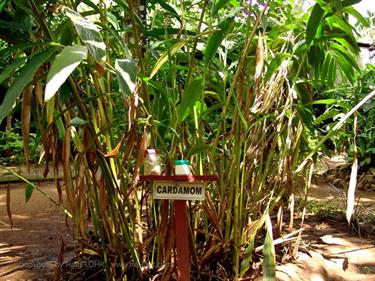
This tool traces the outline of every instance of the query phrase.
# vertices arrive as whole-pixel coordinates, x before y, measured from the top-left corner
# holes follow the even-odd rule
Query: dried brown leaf
[[[106,157],[116,157],[118,154],[120,149],[124,143],[126,138],[125,134],[124,134],[121,139],[120,141],[114,149],[110,152],[104,155]]]
[[[60,251],[59,253],[57,262],[53,278],[53,279],[51,280],[56,281],[62,280],[61,271],[62,265],[64,260],[65,244],[63,239],[61,235],[60,236]]]
[[[56,183],[58,194],[58,202],[60,206],[63,202],[62,191],[62,187],[59,179],[58,181],[57,179]]]
[[[256,50],[256,61],[255,80],[255,84],[257,88],[259,86],[262,79],[262,74],[264,63],[265,50],[263,40],[261,35],[259,35],[258,42]]]
[[[97,172],[98,173],[100,173],[99,178],[100,176],[98,183],[97,182],[99,189],[99,201],[101,217],[104,219],[105,219],[107,203],[107,197],[105,183],[104,178],[101,174],[101,170],[99,168]]]
[[[166,235],[167,235],[168,227],[169,215],[168,217],[169,211],[169,201],[167,200],[163,200],[161,206],[161,216],[159,228],[160,238],[162,245],[165,245]]]
[[[29,161],[30,159],[29,143],[30,129],[31,110],[32,100],[32,95],[33,85],[29,85],[23,92],[22,101],[21,122],[21,128],[23,140],[24,152],[25,161],[27,166],[28,171],[30,171]]]
[[[71,132],[69,127],[67,127],[65,131],[65,136],[63,144],[63,153],[62,157],[63,162],[64,178],[66,188],[67,200],[71,209],[73,214],[75,214],[76,207],[75,200],[74,189],[73,185],[71,172],[70,167],[71,142]],[[70,124],[70,118],[68,114],[65,115],[67,125],[68,124]]]
[[[174,264],[172,258],[172,251],[174,250],[175,240],[175,226],[174,219],[173,221],[172,219],[168,225],[167,235],[165,241],[165,261],[166,267],[163,274],[162,280],[171,280],[171,275],[174,269]]]
[[[132,189],[137,185],[138,181],[139,170],[144,158],[146,149],[147,139],[147,134],[146,127],[144,127],[144,130],[140,140],[139,143],[137,154],[136,162],[135,162],[133,171],[132,176],[133,180]]]
[[[137,133],[136,131],[137,129],[136,124],[133,124],[132,128],[131,128],[129,133],[127,142],[124,153],[123,158],[123,164],[125,164],[126,163],[129,156],[131,152],[133,147],[136,140]]]
[[[35,98],[37,103],[38,103],[40,107],[41,106],[43,105],[43,92],[42,85],[40,80],[39,80],[35,82],[34,87]]]
[[[222,232],[219,221],[218,214],[215,209],[211,200],[210,197],[207,197],[205,201],[203,203],[203,207],[205,211],[209,217],[218,234],[220,235],[221,240],[223,239]]]

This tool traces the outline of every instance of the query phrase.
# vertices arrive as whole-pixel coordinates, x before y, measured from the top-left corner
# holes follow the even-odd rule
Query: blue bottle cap
[[[190,161],[188,160],[176,160],[175,163],[175,165],[190,165]]]

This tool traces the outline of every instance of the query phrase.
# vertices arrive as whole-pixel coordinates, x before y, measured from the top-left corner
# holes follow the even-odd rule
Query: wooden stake
[[[178,281],[190,281],[190,254],[189,250],[188,229],[188,225],[186,209],[186,200],[175,200],[174,203],[175,213],[176,245],[176,249],[177,253],[176,255],[177,269]]]

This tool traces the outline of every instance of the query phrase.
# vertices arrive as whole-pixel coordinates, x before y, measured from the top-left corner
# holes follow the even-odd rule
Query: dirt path
[[[13,221],[13,228],[11,231],[6,209],[6,184],[0,184],[0,280],[49,280],[54,272],[61,246],[61,239],[69,243],[72,239],[65,223],[65,216],[61,210],[40,193],[35,190],[28,203],[25,203],[25,193],[24,184],[15,183],[10,185],[11,203],[11,209]],[[58,201],[58,194],[53,182],[45,182],[40,184],[41,189],[48,194],[55,200]]]
[[[285,281],[295,280],[318,281],[344,281],[349,280],[362,281],[375,281],[375,236],[365,237],[360,238],[353,233],[349,232],[346,224],[345,217],[340,217],[322,218],[320,222],[316,217],[306,219],[305,225],[305,229],[300,247],[296,259],[293,263],[282,264],[277,266],[277,274],[278,280]]]

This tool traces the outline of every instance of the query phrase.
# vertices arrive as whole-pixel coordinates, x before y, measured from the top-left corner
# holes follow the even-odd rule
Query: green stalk
[[[193,45],[193,47],[190,53],[189,66],[189,68],[186,81],[185,84],[185,88],[188,86],[191,79],[193,68],[194,70],[194,65],[193,60],[194,62],[196,50],[199,37],[197,36],[196,35]],[[197,34],[200,34],[204,16],[208,2],[208,0],[204,0],[203,6],[200,15],[200,17],[197,28]]]
[[[240,61],[239,62],[232,82],[229,91],[227,98],[222,111],[221,125],[218,128],[213,144],[213,148],[210,155],[210,159],[214,159],[216,150],[215,149],[218,144],[219,137],[221,134],[226,118],[226,113],[230,104],[231,99],[235,88],[239,80],[242,71],[244,66],[247,59],[248,53],[250,49],[251,43],[258,28],[260,24],[264,14],[267,8],[264,8],[261,12],[261,14],[257,17],[256,21],[252,27],[250,32],[250,16],[247,24],[249,29],[246,38],[245,43],[244,50],[241,55]]]
[[[94,196],[95,208],[96,212],[93,214],[97,214],[93,217],[95,217],[95,219],[99,218],[99,223],[96,225],[100,227],[98,229],[101,239],[102,237],[101,241],[103,257],[104,265],[106,273],[106,279],[110,281],[110,267],[108,258],[107,253],[107,249],[104,238],[105,236],[102,223],[103,224],[105,222],[100,222],[100,212],[99,197],[96,186],[96,182],[94,176],[95,175],[91,175],[93,178],[93,186]]]
[[[235,178],[234,191],[234,197],[234,203],[233,210],[234,208],[233,231],[233,245],[234,249],[233,254],[233,264],[234,280],[238,280],[239,270],[240,249],[241,245],[241,237],[240,232],[241,234],[240,211],[239,201],[240,185],[241,171],[240,167],[241,159],[241,151],[242,151],[241,147],[243,143],[243,140],[241,140],[239,125],[238,127],[236,137],[238,141],[238,146],[236,146],[235,153],[236,153],[235,160],[236,166],[233,175],[230,175]]]

